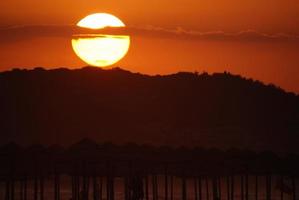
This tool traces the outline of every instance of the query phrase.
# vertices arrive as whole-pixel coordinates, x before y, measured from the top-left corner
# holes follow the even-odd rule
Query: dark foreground
[[[299,121],[299,96],[285,91],[273,85],[266,85],[261,82],[228,73],[187,73],[183,72],[170,75],[158,76],[151,76],[133,73],[119,69],[105,70],[93,67],[88,67],[74,70],[66,69],[45,70],[39,67],[33,70],[14,70],[0,73],[0,145],[13,141],[22,144],[30,144],[34,143],[70,145],[86,137],[99,142],[107,141],[117,144],[124,144],[130,142],[141,144],[146,143],[161,146],[185,146],[192,147],[201,146],[207,148],[214,147],[224,149],[233,147],[238,148],[246,148],[258,151],[269,150],[277,152],[294,152],[299,153],[298,143]]]
[[[250,151],[238,150],[221,151],[214,149],[207,150],[199,148],[190,149],[184,148],[154,147],[145,145],[141,146],[130,144],[123,146],[117,146],[110,144],[99,145],[89,140],[84,140],[66,149],[59,146],[44,147],[36,145],[28,148],[24,148],[11,144],[1,147],[1,163],[0,167],[1,179],[1,199],[10,200],[16,199],[25,200],[31,199],[38,200],[46,200],[50,199],[59,200],[71,199],[76,200],[100,200],[105,199],[109,200],[118,199],[132,200],[147,199],[173,199],[218,200],[223,199],[227,200],[272,199],[298,199],[296,183],[298,179],[298,172],[299,160],[297,155],[278,156],[270,152],[255,153]]]

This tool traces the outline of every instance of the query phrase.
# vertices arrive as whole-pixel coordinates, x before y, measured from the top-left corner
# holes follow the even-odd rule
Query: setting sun
[[[81,20],[77,23],[77,26],[85,28],[95,29],[99,29],[107,27],[124,27],[125,25],[123,22],[116,17],[110,14],[104,13],[97,13],[89,15]]]
[[[27,0],[1,0],[0,5],[0,132],[0,200],[180,200],[299,200],[299,6],[298,0],[244,0],[185,0],[142,1],[138,0],[51,0],[47,1]]]
[[[129,49],[130,43],[130,37],[121,35],[110,35],[98,34],[88,35],[80,34],[78,35],[74,35],[72,41],[72,45],[73,49],[78,57],[88,64],[94,66],[103,67],[108,66],[114,64],[124,57]],[[77,23],[77,26],[84,28],[95,29],[101,29],[107,27],[123,27],[126,25],[120,20],[115,16],[105,13],[95,13],[97,14],[92,14],[84,18]]]

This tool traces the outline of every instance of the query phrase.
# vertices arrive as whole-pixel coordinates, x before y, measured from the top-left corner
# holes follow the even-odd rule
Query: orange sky
[[[154,74],[163,73],[170,73],[178,71],[227,71],[260,80],[268,83],[272,82],[289,91],[299,92],[299,4],[297,0],[277,0],[273,1],[263,0],[184,0],[154,0],[150,1],[130,0],[108,0],[104,1],[96,0],[55,0],[47,1],[25,0],[12,0],[8,1],[0,1],[1,12],[0,21],[0,72],[15,67],[25,67],[32,68],[36,66],[43,66],[50,68],[64,66],[73,68],[85,65],[72,51],[69,37],[62,33],[70,25],[74,24],[86,15],[96,12],[106,12],[114,14],[123,20],[129,27],[133,27],[131,47],[127,56],[116,65],[123,68],[137,72]],[[28,27],[26,34],[22,28],[11,29],[6,26],[22,25],[26,27],[37,24],[37,28]],[[40,24],[46,27],[54,25],[55,32],[48,30],[41,36]],[[187,32],[184,37],[176,33],[183,30]],[[223,31],[220,33],[215,34],[215,31]]]
[[[215,30],[232,31],[255,29],[265,32],[284,32],[299,33],[299,4],[297,0],[276,0],[272,1],[266,0],[186,0],[153,0],[149,1],[135,0],[53,0],[42,1],[31,0],[11,0],[0,2],[1,11],[0,16],[0,24],[4,25],[11,24],[66,24],[73,23],[90,13],[97,12],[108,12],[117,15],[129,25],[152,25],[166,27],[172,27],[181,26],[190,29],[197,29],[205,31]]]

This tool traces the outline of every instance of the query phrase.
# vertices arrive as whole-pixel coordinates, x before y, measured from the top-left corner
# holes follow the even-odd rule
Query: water
[[[72,187],[71,176],[61,176],[60,191],[61,200],[70,200],[72,195]],[[212,179],[202,179],[201,186],[202,200],[213,200],[213,186]],[[114,178],[114,194],[116,200],[121,200],[125,199],[124,178]],[[44,200],[55,200],[54,189],[54,182],[52,177],[49,177],[44,180]],[[195,183],[194,178],[186,178],[186,199],[195,199],[195,187],[198,192],[198,182]],[[271,176],[271,200],[281,200],[281,192],[278,187],[279,177],[277,176]],[[178,177],[173,177],[173,199],[178,200],[182,199],[182,179]],[[266,200],[266,180],[264,176],[258,176],[258,200]],[[157,179],[158,199],[165,199],[165,176],[158,174]],[[248,200],[255,200],[256,196],[255,189],[255,176],[248,176]],[[241,176],[234,176],[234,200],[241,200]],[[223,177],[219,179],[221,188],[220,186],[221,199],[226,200],[228,199],[227,179]],[[27,184],[27,200],[34,200],[34,194],[35,182],[31,179]],[[21,186],[18,180],[15,184],[14,195],[16,200],[20,199],[21,192],[20,190]],[[93,183],[91,177],[88,182],[89,199],[93,200]],[[102,188],[102,193],[103,199],[107,199],[106,179],[103,177]],[[152,194],[153,189],[151,179],[153,178],[149,175],[148,180],[149,180],[148,187],[149,199],[153,199]],[[1,182],[0,189],[0,199],[5,199],[5,182]],[[293,199],[293,193],[283,193],[284,200],[289,200]],[[171,195],[170,177],[168,177],[168,199],[170,199]],[[292,187],[291,180],[285,178],[285,186]],[[80,181],[80,188],[82,189],[83,180],[81,176]],[[38,200],[40,196],[40,186],[38,183]],[[97,178],[97,186],[99,187],[101,179]],[[244,200],[245,200],[245,183],[243,188],[244,194]],[[143,187],[145,192],[145,181]],[[296,190],[298,193],[298,186]]]

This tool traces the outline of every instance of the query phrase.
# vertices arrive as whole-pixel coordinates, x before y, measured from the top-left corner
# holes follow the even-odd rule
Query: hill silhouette
[[[161,76],[151,76],[134,73],[117,68],[109,70],[90,67],[80,69],[70,70],[65,68],[50,70],[39,68],[32,70],[23,70],[17,69],[0,73],[0,123],[1,131],[0,140],[2,144],[12,141],[23,144],[30,144],[35,143],[68,145],[85,138],[90,138],[98,142],[109,142],[119,144],[129,143],[178,146],[196,146],[226,148],[245,148],[257,150],[264,150],[298,152],[299,132],[299,97],[292,93],[288,93],[273,85],[266,85],[260,82],[227,73],[203,74],[182,72],[176,74]]]

